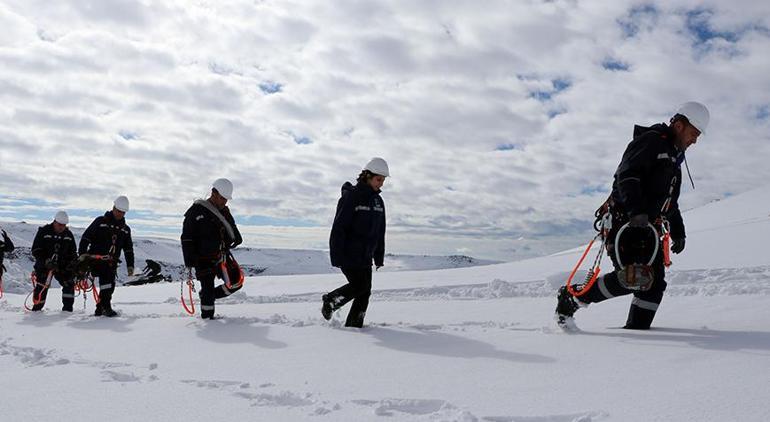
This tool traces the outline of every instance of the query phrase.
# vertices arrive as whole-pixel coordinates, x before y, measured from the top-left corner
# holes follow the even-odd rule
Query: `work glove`
[[[678,254],[682,252],[685,248],[685,238],[680,238],[676,239],[672,239],[673,243],[671,247],[671,251],[676,254]]]
[[[129,277],[134,275],[134,267],[127,267],[127,274]]]
[[[629,222],[629,226],[632,227],[641,228],[645,228],[647,227],[649,223],[649,219],[647,214],[638,214],[631,217]]]
[[[375,267],[375,271],[377,271],[384,266],[382,265],[376,265]]]

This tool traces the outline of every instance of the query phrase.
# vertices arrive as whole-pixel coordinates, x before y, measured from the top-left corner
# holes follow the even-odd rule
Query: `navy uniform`
[[[33,294],[33,304],[32,311],[41,311],[45,305],[48,292],[47,277],[49,273],[61,284],[63,311],[73,312],[75,277],[73,269],[73,264],[77,258],[75,237],[68,228],[57,234],[52,223],[39,228],[32,244],[31,252],[35,260],[34,268],[36,279],[36,283]]]
[[[385,234],[386,228],[385,207],[379,191],[374,189],[364,181],[360,181],[354,186],[347,181],[342,187],[342,194],[339,200],[330,236],[330,253],[332,266],[340,268],[348,280],[347,284],[323,296],[325,318],[351,300],[353,301],[346,322],[346,326],[362,328],[371,293],[372,283],[372,262],[378,267],[383,266],[385,250]]]
[[[115,316],[118,314],[112,309],[111,302],[115,287],[116,275],[120,254],[124,254],[129,275],[133,274],[134,262],[134,253],[130,227],[126,223],[125,218],[117,219],[111,210],[96,218],[89,226],[83,234],[79,246],[79,254],[102,255],[107,259],[93,261],[91,265],[91,274],[99,279],[99,302],[96,307],[95,315]]]
[[[243,240],[228,206],[218,209],[209,201],[201,199],[194,202],[192,206],[186,211],[183,226],[181,241],[185,266],[191,268],[195,268],[196,277],[201,283],[200,297],[201,305],[201,317],[205,319],[214,319],[215,307],[215,299],[225,298],[241,288],[241,283],[230,284],[224,283],[215,287],[215,277],[225,278],[220,264],[226,261],[231,250],[241,244]],[[239,275],[228,273],[231,280]]]

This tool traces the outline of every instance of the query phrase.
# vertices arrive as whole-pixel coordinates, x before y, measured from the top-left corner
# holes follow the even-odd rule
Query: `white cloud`
[[[765,162],[770,150],[767,110],[769,98],[770,7],[761,2],[679,1],[662,3],[549,1],[497,2],[447,1],[415,2],[302,1],[292,2],[76,1],[49,2],[13,0],[0,3],[0,168],[4,189],[18,197],[33,198],[72,208],[102,210],[120,192],[131,196],[132,208],[177,216],[218,177],[229,176],[236,184],[233,208],[239,214],[317,222],[319,234],[328,228],[342,182],[352,179],[370,156],[384,156],[394,173],[384,192],[393,241],[388,246],[446,253],[467,248],[482,256],[510,259],[579,242],[589,233],[594,208],[605,198],[615,167],[635,125],[665,121],[681,101],[700,100],[713,110],[710,130],[688,154],[698,190],[685,189],[681,203],[686,208],[748,189],[770,176]],[[307,231],[283,228],[298,248],[319,244],[325,235],[304,237]],[[603,69],[608,60],[624,64],[622,69]],[[525,251],[518,236],[538,244]],[[687,13],[699,12],[695,30]],[[265,84],[281,87],[273,93],[263,90]]]

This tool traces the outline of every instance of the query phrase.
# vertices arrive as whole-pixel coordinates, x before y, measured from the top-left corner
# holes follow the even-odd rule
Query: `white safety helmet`
[[[676,113],[686,117],[691,125],[692,125],[702,133],[700,134],[705,134],[708,123],[709,125],[710,114],[707,108],[703,104],[696,102],[686,102],[679,107]]]
[[[66,225],[69,223],[69,219],[68,214],[64,211],[59,211],[55,214],[54,221],[60,224]]]
[[[128,212],[129,210],[129,201],[127,197],[122,195],[118,197],[117,197],[114,202],[114,208],[120,211],[124,212]]]
[[[383,159],[378,157],[374,157],[368,162],[364,168],[364,170],[367,170],[374,174],[389,177],[389,170],[387,162]]]
[[[213,182],[212,187],[214,189],[216,189],[219,194],[226,199],[231,200],[233,191],[233,185],[231,181],[225,178],[219,178]]]

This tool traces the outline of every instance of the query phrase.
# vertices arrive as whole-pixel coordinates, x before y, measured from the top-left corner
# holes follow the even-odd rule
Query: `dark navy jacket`
[[[363,268],[372,266],[372,260],[376,266],[382,266],[384,261],[386,224],[384,203],[378,191],[374,191],[367,183],[358,183],[355,187],[347,181],[342,187],[342,195],[338,202],[336,213],[330,236],[330,253],[332,266],[343,268]]]
[[[676,238],[685,238],[685,230],[678,204],[682,179],[681,164],[684,159],[684,152],[678,150],[674,143],[675,135],[667,125],[661,123],[650,127],[635,126],[633,139],[629,144],[615,173],[612,193],[613,207],[629,217],[640,214],[647,214],[652,222],[661,215],[661,209],[670,196],[670,204],[665,215],[671,224],[671,237]]]
[[[185,213],[181,242],[185,266],[190,267],[209,266],[218,262],[223,251],[234,248],[242,243],[242,238],[228,206],[219,211],[233,229],[234,237],[230,239],[222,221],[211,210],[195,202]]]
[[[67,228],[58,234],[55,231],[52,223],[39,228],[32,244],[31,252],[35,259],[34,269],[37,271],[44,271],[46,262],[50,258],[54,258],[55,269],[60,270],[67,270],[70,265],[77,259],[77,254],[75,238],[71,231]]]
[[[124,253],[127,267],[134,267],[134,254],[130,228],[126,223],[124,218],[118,222],[110,210],[102,216],[96,218],[86,230],[83,234],[79,246],[79,254],[89,253],[90,254],[105,255],[109,254],[113,245],[115,246],[112,255],[116,267],[116,265],[122,250]]]

